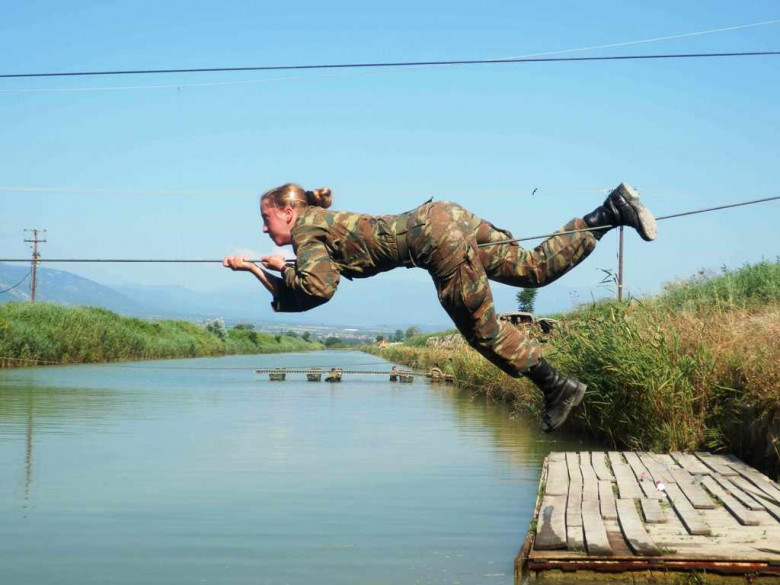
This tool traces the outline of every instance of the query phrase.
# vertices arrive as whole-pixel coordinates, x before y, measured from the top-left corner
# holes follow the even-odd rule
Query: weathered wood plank
[[[581,505],[582,507],[582,493],[575,484],[570,484],[570,489],[567,500],[566,513],[566,523],[567,527],[574,526],[582,526]]]
[[[606,464],[606,455],[602,452],[592,452],[591,457],[592,465],[599,480],[614,480],[614,476],[608,468]]]
[[[639,484],[646,498],[650,499],[659,500],[665,500],[665,496],[663,492],[658,490],[652,480],[648,479],[640,479]]]
[[[583,481],[583,490],[582,497],[583,501],[598,501],[599,494],[598,485],[598,478],[592,466],[590,458],[590,453],[584,452],[580,452],[580,469]]]
[[[599,508],[599,502],[596,500],[584,500],[582,504],[582,514],[584,535],[587,551],[589,555],[611,555],[612,551],[602,519]]]
[[[646,498],[662,500],[666,497],[656,489],[652,476],[640,459],[637,453],[631,452],[623,452],[623,456],[627,459],[628,463],[638,480],[639,485],[643,492]]]
[[[653,524],[666,523],[666,516],[665,511],[661,508],[659,500],[654,499],[642,499],[640,502],[646,523]]]
[[[548,495],[562,495],[564,496],[568,494],[568,486],[569,482],[568,469],[565,460],[559,459],[553,460],[551,457],[548,461],[548,473],[545,486],[545,493]]]
[[[675,452],[671,452],[672,458],[681,466],[693,474],[708,474],[712,471],[707,467],[693,455],[689,453]]]
[[[639,458],[647,469],[655,482],[660,482],[665,483],[674,481],[667,467],[662,464],[653,457],[652,457],[650,453],[639,453]]]
[[[575,483],[582,484],[582,474],[580,468],[580,458],[578,453],[574,452],[566,452],[566,461],[569,477],[569,483]]]
[[[723,502],[724,507],[731,512],[738,521],[743,525],[758,525],[760,521],[747,509],[711,477],[703,479],[703,485]]]
[[[643,556],[661,556],[661,552],[645,529],[637,512],[633,499],[621,499],[616,500],[619,522],[625,539],[635,554]]]
[[[666,485],[666,490],[668,497],[676,511],[689,533],[693,535],[710,535],[711,531],[705,520],[701,516],[694,508],[677,485],[673,484]]]
[[[724,455],[723,458],[728,461],[728,465],[737,471],[741,475],[749,480],[774,500],[780,502],[780,487],[773,481],[766,476],[755,469],[749,466],[734,456]]]
[[[640,459],[637,453],[633,452],[622,452],[623,455],[636,476],[640,480],[645,479],[652,480],[652,476]]]
[[[780,501],[776,501],[751,482],[741,476],[738,475],[734,476],[728,476],[727,479],[751,497],[757,502],[765,507],[767,503],[773,503],[775,506],[780,505]]]
[[[570,551],[584,551],[585,547],[584,534],[582,526],[567,526],[567,549]]]
[[[542,502],[537,521],[537,530],[534,548],[538,550],[548,550],[565,549],[567,546],[567,539],[565,519],[566,507],[566,496],[557,496],[545,495]]]
[[[620,452],[613,451],[609,451],[607,455],[610,463],[613,467],[615,464],[626,464],[626,463],[622,456]]]
[[[549,456],[549,460],[552,461],[565,461],[565,453],[563,452],[550,452]]]
[[[674,460],[691,473],[696,474],[707,475],[713,471],[696,458],[696,456],[691,453],[682,453],[679,451],[672,451],[670,454]]]
[[[734,476],[738,475],[738,473],[727,465],[724,461],[722,461],[716,456],[710,453],[702,452],[696,452],[695,455],[702,463],[715,472],[725,477]]]
[[[700,486],[701,478],[708,476],[702,476],[694,477],[685,469],[672,469],[671,472],[676,482],[679,487],[690,501],[694,508],[699,509],[712,509],[716,508],[716,504]]]
[[[603,520],[617,520],[617,514],[613,489],[614,484],[610,481],[598,481],[599,495],[599,500],[601,513]]]
[[[765,506],[740,488],[737,484],[743,482],[749,485],[753,485],[745,480],[738,477],[726,478],[714,473],[713,478],[720,486],[745,507],[750,510],[759,511],[765,509]]]
[[[651,453],[650,455],[657,461],[666,468],[671,469],[679,466],[669,454]]]
[[[639,499],[643,497],[643,493],[630,467],[624,463],[618,463],[612,462],[612,470],[615,475],[618,487],[619,495],[621,499]]]

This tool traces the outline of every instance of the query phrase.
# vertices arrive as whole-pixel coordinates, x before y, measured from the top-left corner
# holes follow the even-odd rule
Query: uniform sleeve
[[[277,312],[303,312],[323,304],[333,296],[339,283],[340,275],[337,265],[332,261],[325,243],[326,232],[321,228],[313,226],[307,226],[295,234],[294,241],[297,256],[296,265],[285,270],[282,289],[272,302],[272,308]]]

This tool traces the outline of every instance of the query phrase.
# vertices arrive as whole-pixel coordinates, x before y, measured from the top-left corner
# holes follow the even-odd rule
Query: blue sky
[[[659,215],[777,194],[779,57],[733,59],[470,66],[367,71],[281,72],[0,80],[0,248],[3,256],[28,256],[22,228],[48,228],[44,256],[214,258],[244,250],[271,252],[272,244],[260,232],[257,193],[286,181],[333,188],[336,208],[371,213],[399,213],[432,197],[456,201],[518,236],[546,233],[599,204],[604,190],[624,180],[639,187],[648,206]],[[780,19],[777,2],[562,2],[545,4],[526,2],[263,3],[103,2],[26,2],[5,6],[0,24],[0,69],[1,73],[116,69],[501,58],[667,36]],[[627,239],[627,289],[637,296],[657,292],[664,281],[779,255],[780,202],[661,222],[658,241],[648,245],[631,233]],[[199,291],[255,287],[251,277],[216,267],[70,266],[72,271],[105,283],[180,284]],[[780,23],[719,33],[573,54],[577,55],[768,50],[780,49]],[[604,269],[616,268],[616,236],[608,235],[587,263],[538,294],[540,310],[557,310],[571,300],[610,294],[598,285]],[[403,307],[405,286],[425,286],[425,272],[398,270],[381,281],[398,289],[398,307]],[[179,87],[91,91],[21,93],[16,90],[152,86]],[[498,286],[499,309],[510,310],[514,291]],[[64,187],[70,191],[32,192],[5,187]],[[271,315],[258,285],[258,314]],[[231,85],[192,86],[192,84],[243,82]],[[327,305],[311,316],[327,316]],[[434,293],[426,300],[436,312]]]

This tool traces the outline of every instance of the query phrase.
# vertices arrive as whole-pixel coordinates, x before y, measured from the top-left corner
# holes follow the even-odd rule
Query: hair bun
[[[327,208],[331,206],[332,202],[332,191],[327,187],[321,188],[305,192],[308,205],[323,207],[321,208]]]

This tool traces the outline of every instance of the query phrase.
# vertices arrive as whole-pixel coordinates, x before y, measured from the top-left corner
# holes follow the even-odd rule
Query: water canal
[[[6,584],[308,584],[512,584],[513,562],[531,518],[543,456],[552,450],[589,448],[564,434],[543,435],[536,420],[514,417],[504,404],[490,404],[450,387],[432,386],[423,378],[402,386],[377,377],[347,377],[339,384],[306,382],[303,376],[288,376],[287,382],[271,382],[253,372],[253,368],[314,366],[374,370],[392,365],[358,352],[322,352],[307,354],[243,356],[121,364],[0,370],[0,567]]]

